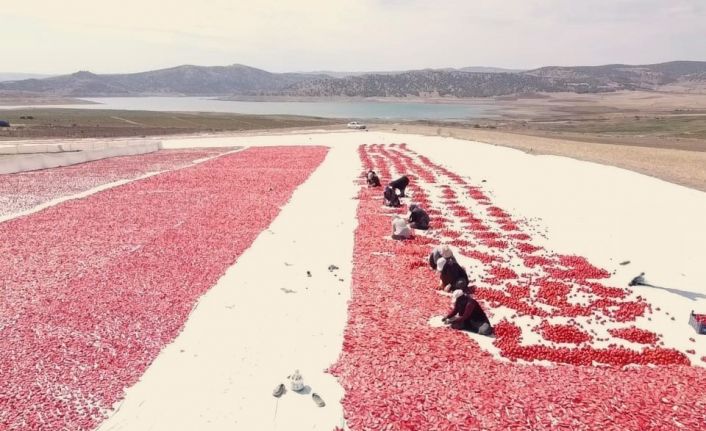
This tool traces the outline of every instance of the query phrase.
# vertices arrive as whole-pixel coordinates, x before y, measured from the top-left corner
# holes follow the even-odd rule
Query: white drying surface
[[[690,189],[626,170],[562,157],[529,155],[513,149],[449,138],[396,136],[394,142],[407,142],[410,148],[470,179],[472,183],[483,186],[495,204],[519,219],[533,219],[532,225],[547,233],[547,239],[533,235],[536,244],[559,253],[585,256],[591,263],[616,273],[606,284],[625,287],[634,276],[644,271],[650,283],[664,288],[634,287],[633,292],[642,296],[653,306],[654,314],[637,320],[636,326],[662,335],[665,345],[684,352],[693,348],[695,354],[689,356],[693,365],[706,366],[699,358],[706,355],[706,336],[698,336],[688,323],[690,311],[706,313],[706,229],[702,228],[706,215],[706,193]],[[513,313],[494,309],[495,321]],[[525,333],[526,342],[533,342],[531,333]],[[619,265],[624,261],[631,261],[627,266]]]
[[[706,194],[631,172],[565,158],[528,155],[512,149],[454,139],[368,132],[165,139],[164,148],[208,147],[242,145],[327,145],[333,147],[325,162],[294,194],[292,199],[272,225],[202,299],[175,342],[165,348],[137,385],[129,389],[120,409],[101,426],[100,430],[245,429],[331,429],[342,422],[341,391],[334,378],[322,371],[338,358],[346,317],[356,201],[350,199],[357,189],[351,181],[360,170],[356,149],[359,144],[405,142],[415,150],[480,183],[480,179],[494,202],[516,217],[538,218],[538,227],[549,230],[548,239],[540,244],[561,253],[584,255],[594,264],[618,272],[613,281],[621,286],[642,270],[657,284],[701,295],[706,294],[705,251],[706,231],[697,224],[706,214]],[[697,357],[706,353],[703,342],[686,323],[690,309],[706,311],[706,301],[700,298],[694,301],[667,291],[640,287],[640,294],[677,318],[676,322],[657,312],[652,322],[642,321],[638,325],[664,335],[668,346],[697,349]],[[317,409],[310,397],[288,392],[277,402],[270,391],[298,366],[306,381],[328,402],[325,408]],[[335,263],[346,282],[339,282],[325,268]],[[490,339],[478,339],[482,347],[491,350]],[[270,262],[272,268],[260,275],[263,262]],[[630,266],[618,266],[622,260],[632,260]],[[313,278],[305,278],[306,269],[312,271]],[[688,341],[689,336],[697,339],[697,344]]]
[[[178,338],[163,350],[138,383],[127,391],[126,397],[116,413],[101,425],[100,430],[219,430],[232,429],[255,430],[330,430],[343,424],[343,414],[340,402],[344,392],[333,376],[324,371],[335,362],[340,352],[350,289],[350,278],[357,200],[352,199],[358,190],[354,180],[360,169],[355,146],[336,146],[309,179],[296,190],[292,198],[272,224],[199,302]],[[319,393],[327,404],[324,408],[317,407],[309,394],[297,394],[290,390],[278,401],[270,392],[295,369],[299,369],[313,392]],[[230,140],[227,145],[243,145],[246,141]],[[339,267],[333,275],[327,268],[331,263]]]
[[[532,235],[536,244],[558,253],[585,256],[591,263],[617,273],[606,283],[624,287],[635,276],[644,271],[651,284],[672,290],[643,287],[634,288],[635,293],[644,297],[653,307],[655,314],[638,320],[636,326],[661,334],[666,347],[676,348],[683,352],[692,349],[696,352],[689,356],[694,365],[706,366],[699,358],[706,355],[706,336],[699,336],[688,324],[689,312],[706,313],[706,230],[702,226],[702,220],[706,218],[706,193],[687,188],[623,169],[563,157],[530,155],[518,150],[493,145],[450,138],[370,132],[265,136],[238,140],[240,145],[304,145],[308,144],[342,146],[377,143],[406,143],[414,150],[483,186],[495,204],[521,219],[532,219],[533,230],[547,233],[546,240],[536,234]],[[191,138],[164,141],[165,147],[233,145],[233,138]],[[492,310],[494,322],[512,314],[509,310]],[[531,332],[524,337],[528,343],[537,341]],[[495,354],[496,350],[487,345],[483,347]],[[624,266],[618,264],[627,260],[632,263]],[[617,341],[629,347],[629,342]]]

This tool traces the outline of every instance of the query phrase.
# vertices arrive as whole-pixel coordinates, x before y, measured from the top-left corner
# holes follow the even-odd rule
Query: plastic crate
[[[695,329],[698,334],[706,334],[706,315],[700,314],[695,314],[692,310],[689,320],[689,324]]]

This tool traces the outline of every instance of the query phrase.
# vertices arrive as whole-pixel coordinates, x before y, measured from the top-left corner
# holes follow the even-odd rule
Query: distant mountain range
[[[627,90],[653,91],[663,89],[706,92],[706,62],[688,61],[677,61],[651,65],[616,65],[569,67],[546,67],[525,71],[519,71],[490,68],[431,69],[397,72],[367,73],[326,72],[308,73],[273,73],[242,65],[210,67],[185,65],[167,69],[131,74],[95,74],[84,71],[68,75],[45,78],[0,82],[0,93],[7,94],[18,92],[44,95],[81,97],[120,96],[203,96],[226,97],[251,96],[330,97],[487,97],[540,92],[560,92],[593,93]]]
[[[41,74],[19,73],[10,73],[0,72],[0,82],[9,81],[13,81],[31,79],[40,79],[49,77],[52,75]]]
[[[403,70],[404,71],[393,71],[357,72],[335,71],[302,72],[302,73],[309,74],[325,75],[329,77],[338,78],[342,78],[355,76],[374,75],[395,75],[407,72]],[[456,71],[467,72],[490,73],[516,73],[526,71],[522,69],[511,69],[491,67],[466,67],[462,68],[452,68],[432,69],[439,71]]]

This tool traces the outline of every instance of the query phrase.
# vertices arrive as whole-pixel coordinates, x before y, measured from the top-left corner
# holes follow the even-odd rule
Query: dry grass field
[[[0,110],[0,118],[10,121],[13,127],[6,129],[0,129],[0,139],[15,139],[105,137],[121,137],[166,135],[192,133],[215,133],[229,131],[242,131],[290,128],[309,128],[338,124],[342,121],[320,118],[288,116],[266,116],[214,113],[178,113],[147,111],[128,111],[77,109],[59,109],[40,108],[36,109]]]

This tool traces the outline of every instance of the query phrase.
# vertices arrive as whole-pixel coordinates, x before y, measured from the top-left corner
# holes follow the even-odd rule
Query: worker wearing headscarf
[[[437,270],[440,274],[441,287],[448,292],[450,292],[455,284],[459,281],[465,281],[467,284],[469,279],[466,270],[452,257],[447,258],[442,257],[437,260]]]
[[[493,334],[493,329],[487,316],[480,305],[473,296],[474,289],[470,289],[466,291],[459,289],[452,292],[452,298],[454,298],[454,304],[452,310],[444,317],[443,322],[450,325],[453,329],[462,330],[466,330],[483,335],[489,336]]]
[[[392,222],[392,238],[400,240],[410,239],[414,234],[413,230],[408,225],[406,220],[400,217],[395,217]]]
[[[436,247],[435,247],[429,256],[429,265],[433,270],[437,269],[437,262],[439,258],[443,257],[446,259],[453,257],[453,253],[448,245],[441,245]]]

